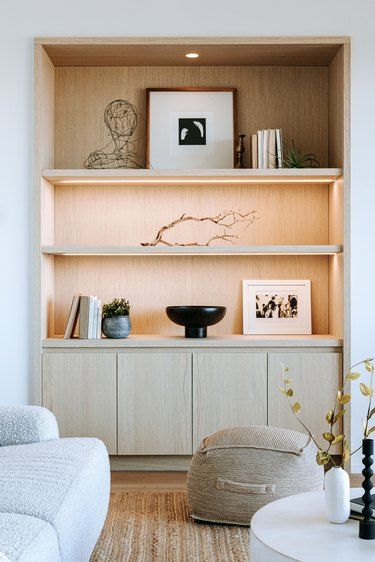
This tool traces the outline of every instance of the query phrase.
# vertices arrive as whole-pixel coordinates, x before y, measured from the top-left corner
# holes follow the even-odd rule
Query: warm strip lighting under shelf
[[[164,252],[148,254],[135,253],[103,253],[97,252],[93,253],[63,252],[54,255],[77,256],[109,256],[107,257],[116,256],[156,256],[206,256],[233,256],[231,257],[240,256],[315,256],[337,255],[337,252],[323,252],[319,253],[297,252],[287,252],[283,253],[270,251],[272,252],[262,252],[236,253],[238,254],[221,252],[204,254],[200,253],[168,253]]]
[[[193,178],[189,179],[183,178],[123,178],[118,180],[110,179],[86,179],[50,180],[54,185],[146,185],[186,185],[209,184],[219,185],[222,184],[274,184],[278,183],[285,184],[293,183],[298,184],[329,184],[337,180],[337,177],[314,178],[305,178],[301,177],[297,178],[290,177],[278,178],[271,177],[267,178],[260,178],[255,176],[251,178],[228,177],[206,178]]]

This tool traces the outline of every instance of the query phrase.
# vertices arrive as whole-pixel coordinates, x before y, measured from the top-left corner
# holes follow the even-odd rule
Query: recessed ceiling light
[[[191,52],[193,53],[189,53],[185,54],[186,59],[187,58],[194,59],[199,57],[199,54],[197,53]]]

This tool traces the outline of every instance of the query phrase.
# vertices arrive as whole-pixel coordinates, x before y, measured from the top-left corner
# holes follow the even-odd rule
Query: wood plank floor
[[[124,491],[134,489],[141,490],[139,489],[161,491],[165,490],[182,491],[186,491],[186,482],[187,472],[152,472],[144,471],[140,472],[132,471],[111,471],[111,491]]]
[[[111,487],[112,491],[125,491],[133,489],[157,490],[158,491],[169,490],[182,491],[186,491],[186,482],[187,472],[166,472],[112,471],[111,476]],[[356,474],[351,476],[351,487],[360,487],[363,478],[361,474]]]

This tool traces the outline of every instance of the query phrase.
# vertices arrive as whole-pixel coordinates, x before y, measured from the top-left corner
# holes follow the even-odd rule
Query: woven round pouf
[[[204,439],[192,459],[188,473],[187,488],[189,506],[194,519],[213,522],[245,525],[249,525],[253,514],[264,505],[283,497],[309,491],[321,490],[323,486],[323,468],[316,463],[317,448],[309,436],[299,432],[265,426],[247,426],[222,430]]]

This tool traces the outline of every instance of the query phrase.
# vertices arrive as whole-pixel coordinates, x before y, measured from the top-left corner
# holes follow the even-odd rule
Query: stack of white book
[[[282,168],[283,158],[282,133],[281,129],[268,129],[266,130],[260,130],[255,134],[253,134],[251,138],[252,158],[252,168],[264,169],[275,168]]]
[[[75,295],[72,300],[70,311],[68,318],[64,335],[64,339],[68,339],[74,337],[78,321],[79,319],[78,337],[81,339],[101,339],[102,308],[102,301],[95,296]]]

